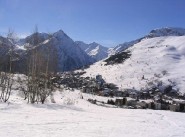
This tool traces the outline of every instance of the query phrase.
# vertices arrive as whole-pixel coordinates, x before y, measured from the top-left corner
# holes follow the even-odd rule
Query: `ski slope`
[[[110,107],[104,107],[91,104],[85,100],[89,98],[103,99],[103,97],[98,97],[93,95],[83,94],[78,91],[65,91],[61,92],[57,91],[54,95],[55,103],[50,103],[49,98],[45,105],[37,104],[27,104],[25,100],[21,97],[19,91],[13,91],[13,95],[12,95],[8,104],[0,102],[0,136],[3,137],[70,137],[116,137],[114,136],[121,137],[125,136],[128,137],[175,137],[173,136],[183,137],[185,133],[185,118],[184,113],[172,112],[168,111],[150,110],[139,110],[125,109]],[[81,99],[82,94],[83,95],[83,99]]]
[[[185,74],[184,70],[185,66],[185,36],[163,36],[165,37],[148,38],[144,39],[140,42],[127,49],[132,53],[131,57],[121,64],[107,65],[103,65],[106,63],[102,61],[96,63],[89,68],[84,71],[88,72],[83,76],[89,76],[94,77],[98,74],[102,75],[104,79],[108,82],[117,84],[121,89],[127,89],[125,88],[131,89],[135,88],[136,90],[140,90],[150,85],[155,84],[161,82],[165,85],[173,85],[173,88],[182,93],[185,93]]]

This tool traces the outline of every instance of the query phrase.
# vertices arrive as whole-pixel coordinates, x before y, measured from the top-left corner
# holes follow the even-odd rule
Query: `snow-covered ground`
[[[180,92],[185,93],[185,74],[184,70],[185,66],[185,36],[166,36],[164,37],[160,37],[145,39],[131,47],[127,50],[130,50],[132,55],[129,60],[128,58],[124,63],[120,64],[110,65],[104,66],[105,62],[101,61],[96,63],[89,68],[84,71],[88,72],[83,76],[89,76],[94,77],[98,74],[102,75],[104,79],[108,82],[114,83],[118,85],[121,89],[128,88],[132,89],[133,88],[140,90],[143,88],[161,81],[167,85],[173,85],[176,90],[177,88]],[[143,78],[144,75],[144,80]]]
[[[167,111],[151,110],[137,110],[117,108],[105,107],[94,105],[86,101],[87,98],[103,98],[92,95],[83,94],[83,99],[81,99],[82,95],[79,91],[65,91],[61,92],[57,91],[54,96],[56,102],[57,103],[53,104],[48,101],[44,105],[40,104],[27,104],[19,95],[17,91],[13,91],[13,94],[10,99],[10,103],[0,103],[0,136],[3,137],[70,137],[125,137],[175,137],[173,136],[183,137],[185,134],[185,118],[184,113],[180,113]]]

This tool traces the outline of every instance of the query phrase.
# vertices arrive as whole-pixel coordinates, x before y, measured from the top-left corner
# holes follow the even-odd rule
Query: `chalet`
[[[119,97],[124,97],[124,92],[120,91],[115,91],[113,92],[114,96]]]
[[[181,112],[185,112],[185,103],[179,103],[179,111]]]
[[[118,106],[123,106],[123,99],[116,99],[115,101],[115,105]]]
[[[140,96],[139,95],[137,91],[138,90],[132,89],[124,89],[123,93],[124,91],[124,96],[125,96],[136,99]]]
[[[136,99],[138,96],[139,95],[135,92],[130,92],[129,95],[130,98],[132,98]]]
[[[142,102],[138,102],[137,105],[141,107],[142,109],[146,109],[147,107],[147,103],[144,101],[140,101]]]
[[[173,101],[173,105],[170,106],[170,110],[173,111],[185,112],[185,100],[181,100],[175,99]]]
[[[105,88],[101,91],[101,95],[105,96],[109,96],[111,92],[112,91],[108,88]]]
[[[151,98],[150,93],[146,91],[144,91],[140,93],[139,96],[140,99],[147,99]]]
[[[161,103],[154,102],[154,109],[157,110],[161,110]]]
[[[83,87],[82,90],[83,93],[93,93],[93,88],[91,87]]]
[[[127,99],[125,98],[121,99],[116,99],[115,102],[116,107],[117,106],[121,106],[126,105],[127,101]]]
[[[154,102],[150,102],[149,104],[148,102],[148,108],[151,109],[155,109],[155,106]]]
[[[137,104],[138,103],[137,100],[128,100],[126,103],[127,106],[131,106],[135,107]]]
[[[171,111],[178,112],[180,110],[179,105],[175,104],[173,104],[169,106]]]
[[[123,97],[129,97],[129,92],[126,90],[125,90],[121,93],[123,93]]]
[[[169,106],[171,104],[167,103],[165,104],[161,104],[161,110],[169,110],[170,109]]]
[[[174,97],[175,98],[179,96],[178,92],[176,90],[172,89],[170,92],[166,92],[166,96],[167,95],[171,97]]]

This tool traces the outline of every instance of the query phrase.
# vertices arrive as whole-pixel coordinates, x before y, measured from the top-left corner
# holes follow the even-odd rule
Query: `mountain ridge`
[[[31,50],[36,49],[42,53],[43,54],[47,54],[47,48],[51,45],[52,50],[55,51],[55,55],[53,52],[53,56],[57,55],[57,59],[52,58],[58,62],[57,66],[57,70],[58,72],[63,71],[69,71],[83,67],[91,64],[95,62],[95,60],[89,56],[77,45],[75,43],[70,37],[61,30],[58,31],[52,34],[42,33],[34,33],[27,37],[23,39],[20,39],[14,46],[14,52],[19,56],[16,61],[20,63],[15,63],[15,68],[20,68],[20,65],[21,67],[23,62],[25,65],[25,67],[20,70],[18,69],[14,69],[15,71],[19,72],[24,72],[26,71],[26,65],[25,63],[29,55],[30,53],[31,55]],[[7,58],[6,60],[8,59],[8,52],[10,49],[6,47],[7,49],[6,51],[1,48],[0,50],[5,52],[3,52],[2,57]],[[7,38],[2,37],[1,43],[5,43],[9,45],[11,45],[10,44]],[[7,61],[3,61],[4,65]],[[34,38],[37,37],[37,39]],[[6,55],[7,57],[4,56]]]
[[[152,38],[156,37],[169,36],[184,36],[185,34],[185,30],[184,28],[172,27],[161,27],[163,28],[159,28],[151,30],[149,33],[142,37],[135,40],[133,40],[129,42],[125,42],[114,47],[113,50],[113,54],[115,54],[125,50],[130,47],[144,39]]]
[[[109,53],[108,52],[109,48],[103,46],[95,42],[93,42],[89,44],[87,44],[81,41],[75,41],[78,46],[83,50],[90,56],[96,60],[97,61],[104,59],[107,57],[108,57]]]

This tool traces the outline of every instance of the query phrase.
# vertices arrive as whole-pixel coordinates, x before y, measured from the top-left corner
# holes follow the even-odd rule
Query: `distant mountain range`
[[[117,45],[116,47],[112,48],[111,49],[103,46],[95,42],[88,44],[85,43],[81,41],[75,41],[75,42],[66,34],[61,30],[58,31],[52,34],[42,33],[35,33],[25,38],[19,40],[14,43],[13,43],[8,39],[4,37],[0,36],[0,67],[2,70],[6,70],[8,59],[9,59],[10,47],[13,47],[14,53],[13,57],[13,61],[14,71],[19,72],[25,72],[27,68],[26,64],[28,58],[31,51],[36,48],[43,53],[47,54],[46,50],[47,50],[50,45],[51,45],[52,51],[55,51],[52,56],[55,61],[56,59],[57,65],[56,71],[69,71],[84,67],[92,64],[97,61],[107,58],[112,55],[117,54],[142,41],[146,39],[157,37],[172,36],[181,36],[185,35],[185,29],[177,28],[160,28],[162,29],[157,29],[153,30],[147,35],[141,38],[134,40],[130,42],[126,42],[122,44]],[[33,45],[35,35],[37,35],[39,44],[35,47]],[[57,59],[56,57],[57,54]]]
[[[109,53],[109,48],[103,46],[95,42],[88,44],[85,43],[81,41],[76,41],[75,43],[90,56],[97,61],[101,60],[107,57],[108,57]]]
[[[1,62],[0,60],[1,67],[6,66],[5,64],[7,63],[9,51],[10,51],[10,45],[13,45],[13,49],[17,59],[14,62],[14,71],[23,72],[25,72],[27,68],[26,64],[27,58],[32,50],[36,48],[37,49],[43,53],[47,54],[47,50],[50,45],[51,45],[52,51],[55,51],[52,56],[54,60],[56,60],[57,64],[57,71],[68,71],[77,69],[91,64],[95,62],[95,60],[91,57],[87,55],[85,51],[84,51],[66,34],[61,30],[60,30],[50,35],[46,33],[35,33],[23,39],[21,39],[15,43],[11,43],[7,38],[1,37],[0,38],[0,52]],[[33,46],[34,38],[35,35],[37,35],[39,44],[35,47]],[[5,67],[1,69],[5,70]],[[56,56],[57,54],[57,58],[54,58]]]

